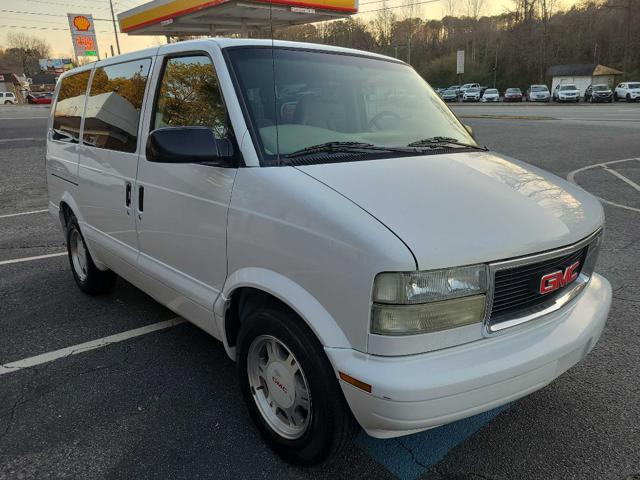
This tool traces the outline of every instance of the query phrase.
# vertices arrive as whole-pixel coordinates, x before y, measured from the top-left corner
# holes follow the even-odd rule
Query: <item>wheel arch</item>
[[[74,216],[80,223],[82,220],[79,208],[75,200],[71,194],[66,190],[62,195],[58,205],[59,209],[59,214],[62,227],[66,229],[67,224],[71,216]]]
[[[252,309],[267,302],[276,302],[295,313],[311,330],[323,346],[338,348],[351,348],[351,344],[335,320],[323,306],[305,289],[290,279],[279,273],[270,270],[259,268],[244,268],[229,276],[221,293],[215,303],[214,310],[217,326],[228,355],[235,361],[235,350],[237,335],[243,316]],[[248,302],[256,302],[249,306]]]
[[[98,269],[104,271],[110,268],[103,262],[93,245],[86,236],[82,228],[84,221],[84,219],[76,202],[71,194],[66,190],[62,195],[58,205],[60,221],[63,234],[66,240],[68,222],[72,215],[78,222],[81,232],[85,240],[87,248],[88,249],[94,263]]]

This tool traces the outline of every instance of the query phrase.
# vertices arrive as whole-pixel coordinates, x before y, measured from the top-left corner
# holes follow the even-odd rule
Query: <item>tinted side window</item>
[[[96,69],[93,77],[85,115],[83,138],[84,143],[100,148],[132,153],[136,151],[137,143],[138,129],[145,88],[151,63],[151,59],[143,59],[104,67]]]
[[[194,56],[171,58],[166,60],[155,107],[155,115],[152,128],[186,126],[206,126],[212,129],[217,138],[224,138],[227,134],[226,113],[217,78],[212,62],[206,55],[194,55]]]
[[[54,112],[53,131],[53,138],[57,140],[77,142],[79,140],[80,124],[85,102],[85,96],[90,74],[90,70],[71,75],[63,79],[60,88]]]

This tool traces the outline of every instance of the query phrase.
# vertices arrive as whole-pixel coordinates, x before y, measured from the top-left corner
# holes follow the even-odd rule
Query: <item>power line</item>
[[[65,31],[69,31],[68,26],[67,28],[49,27],[26,26],[18,25],[14,25],[0,24],[0,28],[18,28],[36,30],[48,30]],[[104,33],[108,34],[113,32],[110,31],[105,31],[97,30],[96,33]]]
[[[19,14],[36,15],[40,16],[59,17],[68,17],[64,14],[55,14],[38,12],[18,11],[12,10],[0,9],[0,12],[15,14]],[[93,18],[93,20],[100,21],[107,21],[111,22],[111,19]]]
[[[399,8],[404,8],[409,7],[426,4],[435,3],[440,1],[442,0],[427,0],[420,2],[414,3],[395,6],[387,7],[364,11],[360,11],[357,13],[370,13],[379,11],[392,9]]]
[[[26,0],[24,1],[35,3],[43,4],[48,5],[52,5],[84,9],[88,7],[86,5],[70,4],[51,1],[39,0]],[[107,10],[107,8],[103,7],[90,7],[93,9],[103,10]]]

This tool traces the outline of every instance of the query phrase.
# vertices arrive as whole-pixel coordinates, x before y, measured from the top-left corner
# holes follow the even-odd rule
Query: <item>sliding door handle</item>
[[[139,185],[138,190],[138,210],[139,212],[143,212],[144,208],[144,187]]]
[[[132,186],[130,182],[126,182],[125,197],[125,204],[128,209],[131,205],[132,193]]]

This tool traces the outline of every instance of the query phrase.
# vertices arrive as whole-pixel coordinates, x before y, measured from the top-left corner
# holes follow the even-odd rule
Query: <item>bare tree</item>
[[[407,26],[407,63],[411,65],[411,53],[413,37],[420,26],[421,9],[420,5],[416,5],[415,0],[403,0],[402,9],[401,7],[402,17],[406,20]]]
[[[34,36],[19,32],[15,33],[7,33],[6,40],[7,47],[4,53],[23,68],[23,73],[29,76],[33,75],[39,71],[38,60],[44,58],[48,58],[50,54],[50,46],[46,41]]]
[[[40,38],[20,32],[11,32],[6,35],[6,39],[7,49],[18,49],[32,52],[40,56],[38,58],[48,58],[51,50],[50,45],[44,40]]]
[[[484,0],[466,0],[467,16],[475,20],[479,17],[484,5]]]
[[[372,29],[377,42],[383,52],[387,52],[390,46],[394,28],[396,21],[396,17],[392,10],[388,8],[387,0],[382,0],[382,7],[377,11],[372,23]]]
[[[443,17],[456,17],[458,10],[458,0],[442,0],[442,5]]]

